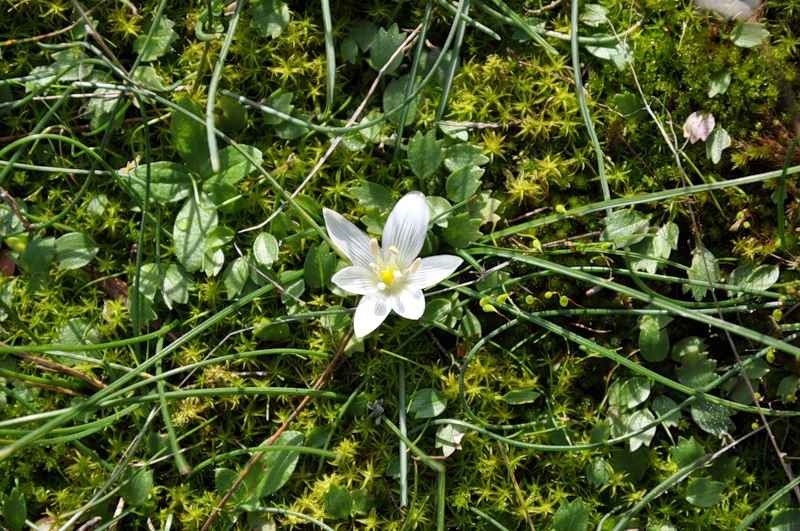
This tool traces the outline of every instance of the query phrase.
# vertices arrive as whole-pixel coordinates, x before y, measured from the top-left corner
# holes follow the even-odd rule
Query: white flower
[[[378,239],[371,238],[334,210],[324,209],[323,214],[330,238],[352,264],[336,273],[332,279],[335,284],[347,292],[363,296],[359,303],[354,316],[354,329],[356,337],[361,338],[376,329],[385,319],[392,310],[403,317],[417,321],[422,315],[426,306],[422,289],[435,285],[451,275],[462,262],[461,258],[450,255],[441,255],[422,258],[418,256],[426,237],[430,215],[425,196],[419,192],[412,192],[402,197],[390,214],[383,230],[383,246],[379,247]]]

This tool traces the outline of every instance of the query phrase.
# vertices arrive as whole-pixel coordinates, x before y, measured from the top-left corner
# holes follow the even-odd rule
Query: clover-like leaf
[[[139,53],[142,61],[146,62],[155,61],[167,53],[172,50],[172,43],[177,40],[178,34],[172,29],[175,23],[166,17],[162,16],[155,20],[155,29],[149,40],[147,38],[153,26],[154,22],[152,19],[145,22],[143,26],[145,34],[138,36],[134,42],[133,47],[134,52]]]
[[[260,30],[263,37],[277,38],[289,25],[291,13],[286,3],[279,0],[251,0],[250,7],[247,12],[252,19],[252,26]]]

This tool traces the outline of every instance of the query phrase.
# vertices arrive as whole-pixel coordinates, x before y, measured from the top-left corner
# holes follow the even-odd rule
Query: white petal
[[[338,213],[329,209],[323,209],[323,214],[330,238],[335,244],[345,255],[350,260],[352,264],[368,268],[370,263],[375,261],[370,250],[370,239],[366,234],[345,218]]]
[[[452,274],[459,266],[464,261],[460,258],[452,255],[439,255],[422,258],[420,265],[414,273],[408,272],[406,280],[406,286],[418,289],[423,289],[434,285],[440,282]]]
[[[428,206],[424,195],[420,192],[411,192],[402,197],[390,214],[383,231],[382,247],[386,254],[391,247],[395,247],[400,251],[396,262],[401,269],[407,268],[419,254],[426,237],[430,215]]]
[[[377,289],[378,280],[375,273],[370,269],[359,266],[350,266],[339,271],[333,275],[332,280],[338,287],[350,293],[358,295],[364,295]]]
[[[357,338],[363,337],[376,329],[385,319],[388,315],[391,309],[387,299],[387,295],[385,291],[376,291],[362,297],[354,316],[354,331]]]
[[[394,294],[389,296],[389,302],[393,310],[399,315],[407,319],[416,320],[422,316],[425,308],[425,299],[421,290],[417,288],[406,285],[400,290]]]

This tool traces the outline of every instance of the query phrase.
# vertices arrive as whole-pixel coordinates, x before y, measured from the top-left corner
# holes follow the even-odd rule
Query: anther
[[[417,257],[415,260],[412,264],[409,269],[409,272],[414,273],[417,271],[421,263],[421,258]]]
[[[395,255],[399,255],[400,254],[400,250],[395,246],[393,245],[389,247],[389,251]]]
[[[370,240],[370,250],[373,257],[377,258],[378,256],[379,250],[379,246],[378,241],[375,237]]]
[[[386,284],[382,282],[379,282],[377,286],[380,291],[382,291],[386,289]]]

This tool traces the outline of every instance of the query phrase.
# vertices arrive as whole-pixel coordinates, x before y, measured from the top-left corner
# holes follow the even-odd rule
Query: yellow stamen
[[[388,286],[397,278],[401,277],[403,275],[399,271],[391,267],[390,267],[380,272],[380,277],[383,283]]]

